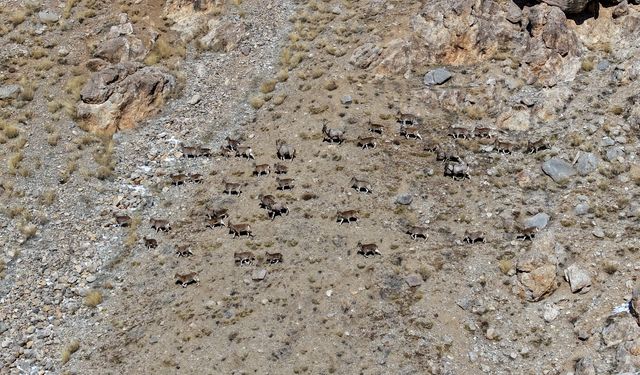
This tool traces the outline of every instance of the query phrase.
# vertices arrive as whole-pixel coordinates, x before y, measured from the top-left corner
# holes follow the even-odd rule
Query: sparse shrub
[[[32,59],[39,59],[48,55],[47,51],[44,48],[37,46],[30,51],[30,55]]]
[[[10,124],[5,126],[3,131],[5,136],[9,139],[13,139],[18,137],[19,133],[19,132],[18,128],[13,125]]]
[[[27,11],[23,9],[18,9],[13,12],[10,18],[10,20],[11,24],[15,27],[23,23],[28,15]]]
[[[66,364],[69,360],[72,354],[78,351],[80,346],[80,344],[78,340],[74,340],[70,343],[63,349],[61,358],[62,364]]]
[[[35,236],[37,232],[37,228],[34,224],[27,223],[20,225],[19,228],[18,228],[20,232],[25,238],[25,240],[27,240]]]
[[[619,116],[620,115],[624,112],[624,108],[620,106],[616,105],[615,105],[610,108],[610,112],[615,115]]]
[[[145,64],[150,65],[154,65],[164,60],[166,60],[174,56],[183,57],[186,55],[186,48],[182,42],[178,41],[167,41],[165,37],[160,37],[156,42],[153,47],[151,51],[144,60]]]
[[[273,101],[274,105],[280,105],[286,100],[287,96],[286,94],[279,94],[274,97],[272,103]]]
[[[55,201],[56,197],[56,192],[53,190],[48,190],[44,192],[43,192],[40,198],[40,202],[45,205],[50,206]]]
[[[264,94],[270,93],[270,92],[274,91],[276,86],[277,82],[276,80],[270,80],[263,82],[260,87],[260,92],[262,92]]]
[[[594,61],[591,59],[590,58],[582,60],[581,65],[581,69],[586,72],[589,72],[593,70],[594,66]]]
[[[47,141],[50,146],[56,146],[58,143],[60,137],[59,136],[57,133],[53,133],[55,134],[52,134],[47,137]]]
[[[288,80],[289,76],[288,71],[284,69],[279,71],[276,77],[279,82],[283,82]]]
[[[264,97],[261,95],[257,95],[252,97],[249,99],[249,102],[254,109],[260,109],[265,103]]]
[[[23,157],[22,153],[18,152],[10,157],[8,160],[8,168],[10,172],[15,174],[20,165],[21,160],[22,161]]]
[[[606,260],[605,260],[602,265],[603,271],[610,275],[612,275],[618,271],[618,264],[614,262]]]
[[[84,300],[85,305],[91,307],[95,307],[100,304],[103,300],[103,296],[101,292],[97,290],[93,290],[89,292],[88,292]]]

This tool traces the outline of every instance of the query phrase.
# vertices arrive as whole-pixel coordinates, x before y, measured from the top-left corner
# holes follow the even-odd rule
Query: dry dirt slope
[[[106,300],[85,317],[80,350],[63,369],[83,373],[362,373],[366,374],[459,373],[632,373],[638,364],[637,322],[626,312],[612,317],[611,310],[628,302],[637,272],[637,121],[633,106],[637,86],[631,77],[638,55],[623,50],[623,42],[604,48],[592,33],[609,28],[624,40],[637,15],[635,7],[615,19],[612,8],[603,8],[598,19],[590,18],[579,26],[569,19],[557,35],[575,35],[577,48],[559,57],[577,69],[574,76],[558,83],[553,47],[548,47],[548,71],[538,72],[537,61],[522,59],[515,49],[495,50],[483,38],[457,41],[458,50],[433,57],[448,63],[453,78],[439,86],[425,87],[422,75],[436,66],[401,51],[406,40],[420,40],[417,31],[435,13],[430,2],[326,2],[297,3],[279,64],[289,72],[285,82],[239,82],[236,87],[258,110],[254,119],[228,109],[217,126],[250,120],[236,132],[254,149],[255,161],[238,158],[182,158],[169,139],[217,147],[226,134],[200,124],[210,124],[215,79],[189,79],[185,94],[142,130],[116,135],[118,185],[140,180],[146,205],[133,213],[141,220],[134,229],[105,228],[103,236],[113,241],[109,248],[115,255],[134,230],[137,238],[154,236],[159,242],[158,249],[145,249],[141,241],[118,257],[119,263],[105,271],[101,284]],[[563,14],[543,5],[522,7],[519,20],[511,2],[469,2],[453,9],[435,1],[449,21],[435,26],[445,40],[468,17],[487,17],[516,46],[522,37],[535,47],[536,27]],[[292,190],[278,191],[274,175],[253,177],[253,163],[276,163],[275,140],[282,138],[297,148],[296,160],[284,162],[296,184]],[[234,222],[249,222],[256,237],[235,239],[223,228],[205,228],[206,207],[226,206]],[[448,135],[451,126],[490,126],[499,139],[508,139],[518,146],[511,154],[500,153],[484,139],[454,139]],[[471,179],[456,181],[443,175],[444,163],[424,148],[433,140],[448,151],[457,153],[471,167]],[[595,155],[595,167],[570,166],[579,172],[558,183],[543,173],[541,164],[555,157],[571,163],[582,155]],[[225,54],[188,55],[184,70],[190,78],[210,66],[207,59],[245,62],[239,50]],[[394,117],[398,110],[419,115],[421,140],[403,138]],[[289,205],[290,215],[269,220],[256,198],[260,194],[272,194]],[[533,241],[517,240],[520,224],[538,213],[550,215]],[[576,294],[562,277],[572,263],[587,272],[589,286]],[[356,147],[355,138],[368,134],[368,119],[386,127],[374,150]],[[168,175],[179,171],[204,173],[204,183],[170,186]],[[324,119],[330,127],[346,130],[347,142],[339,145],[324,143],[320,131]],[[243,2],[250,21],[278,25],[258,11],[262,2]],[[250,250],[259,258],[256,266],[234,266],[233,252]],[[360,209],[361,217],[357,223],[337,224],[334,212],[344,209]],[[197,272],[201,283],[182,288],[174,284],[174,273]],[[357,241],[377,243],[382,256],[365,258],[356,253]],[[169,233],[155,233],[147,224],[150,217],[168,218],[173,226]],[[413,240],[404,232],[409,223],[429,227],[427,240]],[[371,180],[373,193],[359,193],[348,185],[352,176]],[[465,230],[484,230],[487,243],[463,244]],[[241,196],[223,195],[223,180],[243,183]],[[283,253],[283,263],[268,266],[262,262],[266,251]],[[526,142],[546,138],[548,149],[526,153]],[[176,246],[189,243],[194,256],[176,258]],[[423,284],[412,289],[405,280],[415,274]],[[396,204],[396,197],[407,194],[413,198],[409,205]],[[267,269],[265,280],[252,281],[255,271]],[[198,91],[202,102],[191,106],[186,102]],[[73,338],[74,321],[63,328]],[[236,96],[221,108],[233,108]],[[370,56],[368,65],[356,56]]]

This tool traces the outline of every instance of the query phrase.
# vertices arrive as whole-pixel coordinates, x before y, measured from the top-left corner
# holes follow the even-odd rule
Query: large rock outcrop
[[[141,64],[128,62],[113,65],[92,74],[90,78],[81,91],[81,99],[77,106],[77,114],[82,120],[90,131],[111,134],[121,129],[133,128],[140,121],[159,110],[164,103],[166,98],[175,86],[175,77],[158,67],[148,67]]]
[[[581,46],[574,32],[568,25],[567,17],[561,7],[541,3],[521,8],[512,2],[500,2],[481,0],[463,0],[455,2],[440,0],[426,2],[404,30],[392,33],[397,37],[384,40],[378,37],[366,41],[352,52],[351,61],[353,65],[365,69],[369,69],[382,76],[402,74],[414,71],[425,71],[433,65],[463,66],[498,59],[510,59],[520,67],[520,73],[528,83],[540,86],[554,86],[560,82],[572,80],[580,67],[579,60]],[[568,5],[572,9],[579,7],[572,2]]]

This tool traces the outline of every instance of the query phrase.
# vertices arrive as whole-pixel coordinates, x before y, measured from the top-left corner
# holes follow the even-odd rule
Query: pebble
[[[422,284],[423,282],[421,275],[413,274],[411,275],[410,275],[405,278],[405,282],[407,283],[409,287],[416,287]]]
[[[408,194],[402,194],[398,196],[397,196],[395,201],[397,204],[404,205],[409,205],[411,204],[413,199],[412,195]]]
[[[352,104],[352,99],[351,95],[346,95],[341,98],[341,103],[344,105],[348,105]]]
[[[194,105],[200,102],[201,98],[200,94],[196,94],[194,95],[186,102],[190,105]]]
[[[598,238],[604,238],[605,236],[605,234],[602,228],[598,227],[596,227],[592,232],[593,235]]]
[[[555,305],[551,304],[546,304],[544,310],[543,315],[543,319],[547,322],[551,322],[557,318],[559,314],[559,310]]]
[[[265,269],[259,269],[261,270],[257,270],[252,273],[252,279],[255,281],[259,281],[264,280],[267,274],[267,270]]]
[[[333,290],[329,289],[331,290],[327,290],[325,293],[327,297],[331,297],[333,293]]]

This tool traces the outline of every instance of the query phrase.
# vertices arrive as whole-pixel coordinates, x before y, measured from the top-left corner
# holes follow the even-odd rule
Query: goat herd
[[[296,148],[279,138],[276,142],[276,155],[279,161],[273,165],[265,164],[254,164],[253,175],[258,177],[276,173],[276,190],[291,190],[295,188],[294,179],[281,177],[288,173],[288,166],[283,161],[293,161],[296,157]],[[460,127],[452,127],[447,135],[454,139],[477,139],[479,143],[502,154],[514,153],[519,148],[516,143],[502,139],[494,139],[496,130],[485,127],[478,127],[471,129]],[[444,176],[459,180],[470,178],[470,169],[453,147],[446,147],[433,140],[426,140],[424,150],[435,153],[436,160],[444,162]],[[206,214],[206,228],[226,227],[234,239],[243,236],[254,237],[250,224],[231,222],[227,208],[210,208]],[[236,266],[249,266],[259,263],[271,265],[283,262],[283,254],[267,252],[258,262],[256,256],[250,251],[234,252],[234,262]],[[255,156],[251,147],[242,144],[241,140],[226,137],[226,145],[221,146],[219,154],[224,157],[239,157],[255,160]],[[398,112],[396,119],[400,125],[399,134],[407,139],[423,140],[419,132],[418,119],[415,115]],[[289,215],[289,209],[285,202],[278,202],[275,196],[259,194],[259,207],[266,210],[269,219],[273,220],[278,216]],[[376,148],[379,140],[374,134],[382,135],[385,131],[386,126],[369,121],[367,125],[373,136],[359,137],[353,142],[363,149]],[[344,130],[328,128],[325,121],[322,128],[323,141],[335,144],[341,144],[346,141]],[[204,180],[202,174],[180,173],[169,175],[171,184],[176,186],[188,183],[200,183]],[[182,156],[186,158],[209,157],[213,154],[210,148],[180,145]],[[352,177],[348,186],[359,192],[367,194],[373,192],[372,185],[368,180]],[[359,210],[337,211],[335,219],[339,224],[357,222],[359,218]],[[357,242],[357,253],[365,257],[381,255],[377,244]],[[199,282],[196,272],[183,274],[175,273],[175,282],[183,287]],[[223,178],[223,194],[242,195],[242,183],[228,181]],[[171,231],[169,220],[150,218],[149,225],[156,233]],[[428,238],[428,228],[414,225],[408,227],[406,231],[413,240]],[[485,233],[480,231],[466,232],[463,241],[467,243],[485,242]],[[543,139],[533,142],[527,142],[524,152],[532,153],[549,148]],[[516,238],[524,240],[531,240],[537,231],[536,227],[522,227]],[[132,225],[132,219],[129,215],[115,214],[115,226],[126,227]],[[180,257],[188,257],[193,255],[188,245],[177,246],[176,254]],[[146,249],[152,249],[158,247],[158,240],[144,236],[143,238]]]

